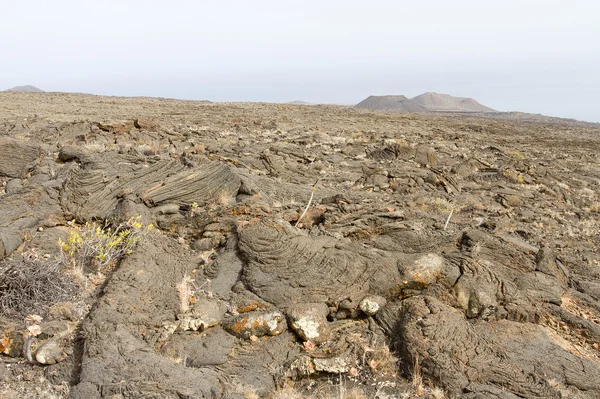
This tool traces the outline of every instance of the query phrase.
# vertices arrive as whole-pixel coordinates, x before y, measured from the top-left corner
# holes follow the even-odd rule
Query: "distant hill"
[[[304,101],[297,100],[295,101],[291,101],[286,103],[286,104],[295,105],[313,105],[313,103],[306,102]]]
[[[27,85],[23,86],[17,86],[6,90],[6,91],[13,92],[36,92],[40,93],[44,91],[34,86],[30,85]]]
[[[355,108],[372,110],[383,111],[408,112],[428,112],[427,108],[426,108],[412,100],[402,95],[388,95],[384,96],[370,96],[355,106]]]
[[[439,111],[444,112],[494,112],[495,110],[482,105],[475,100],[471,98],[456,97],[446,94],[441,94],[432,92],[428,92],[412,98],[412,100],[433,112]]]
[[[382,111],[409,112],[495,112],[495,110],[482,105],[472,98],[455,97],[447,94],[441,94],[428,92],[410,99],[402,95],[370,96],[355,106],[356,108]]]

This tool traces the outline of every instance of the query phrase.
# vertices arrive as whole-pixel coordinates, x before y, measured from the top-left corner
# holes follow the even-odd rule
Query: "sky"
[[[520,111],[600,122],[600,0],[509,0],[497,1],[465,0],[389,1],[319,0],[287,1],[277,0],[168,1],[142,0],[0,0],[0,90],[19,85],[31,84],[46,91],[62,91],[121,96],[152,96],[199,100],[284,102],[298,100],[319,103],[355,104],[370,95],[401,94],[411,97],[430,91],[474,98],[485,105],[501,111]]]

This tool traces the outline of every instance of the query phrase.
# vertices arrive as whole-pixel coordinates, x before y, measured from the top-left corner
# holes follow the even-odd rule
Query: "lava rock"
[[[359,305],[360,309],[366,314],[370,316],[373,316],[387,304],[387,300],[380,296],[367,296],[363,298]]]
[[[429,253],[418,256],[411,261],[402,264],[400,268],[404,283],[403,288],[408,288],[412,289],[423,288],[437,281],[443,275],[444,263],[444,258],[434,253]]]
[[[7,181],[5,188],[5,192],[8,194],[14,193],[18,191],[23,188],[22,181],[19,179],[12,179]]]
[[[287,325],[283,314],[279,312],[264,312],[256,311],[243,314],[227,319],[223,323],[223,327],[229,332],[238,337],[248,339],[252,336],[260,337],[265,335],[272,336],[278,335],[287,329]]]
[[[46,364],[48,365],[58,363],[62,361],[68,357],[67,353],[65,353],[64,349],[59,340],[49,340],[40,347],[37,351],[35,357],[36,361],[41,364]]]
[[[212,237],[210,238],[201,238],[194,241],[190,246],[193,249],[197,251],[210,251],[220,243],[220,239]]]
[[[286,312],[289,324],[299,337],[305,341],[311,341],[315,343],[325,342],[330,338],[331,330],[326,317],[329,313],[329,309],[325,304],[319,303],[306,303],[304,304],[296,304],[289,307]]]
[[[217,325],[221,323],[227,310],[226,305],[220,301],[206,298],[202,298],[195,301],[193,305],[190,313],[182,314],[178,315],[179,324],[177,330],[186,331],[190,330],[194,331],[203,330]]]

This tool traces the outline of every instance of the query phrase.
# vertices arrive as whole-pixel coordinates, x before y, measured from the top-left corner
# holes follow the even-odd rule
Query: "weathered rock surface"
[[[140,201],[150,206],[176,202],[180,204],[204,203],[217,199],[223,201],[236,196],[240,185],[240,179],[225,165],[214,162],[205,162],[197,166],[178,160],[160,160],[149,158],[141,158],[115,155],[116,159],[106,163],[99,159],[85,159],[80,167],[73,168],[67,176],[61,197],[61,203],[66,210],[81,219],[86,220],[91,218],[106,219],[112,216],[119,203],[131,197],[134,201]]]
[[[225,302],[204,298],[196,299],[189,313],[180,314],[177,316],[178,320],[177,330],[187,331],[191,330],[193,331],[204,330],[211,327],[219,325],[222,321],[227,310]]]
[[[83,328],[86,337],[78,386],[72,394],[73,398],[86,397],[90,384],[96,387],[96,397],[105,397],[124,392],[131,397],[158,395],[166,398],[184,395],[191,397],[213,397],[219,395],[222,389],[217,371],[207,368],[190,368],[160,355],[155,349],[155,345],[160,345],[163,333],[161,324],[166,320],[175,320],[179,305],[177,296],[176,285],[195,264],[193,255],[182,251],[175,245],[157,237],[141,246],[140,251],[126,260],[114,275],[104,293],[103,298],[84,323]],[[151,281],[161,282],[152,285]]]
[[[281,220],[265,219],[239,231],[239,249],[248,262],[242,273],[242,280],[255,294],[279,307],[284,307],[290,303],[308,303],[312,302],[337,303],[349,297],[358,302],[368,292],[387,295],[396,287],[399,276],[395,258],[391,255],[370,249],[359,250],[349,241],[345,241],[325,236],[311,237]]]
[[[0,176],[4,176],[14,178],[25,178],[27,174],[33,167],[35,161],[41,156],[41,151],[39,147],[24,141],[6,137],[0,137]]]
[[[304,341],[310,341],[316,343],[326,342],[330,337],[331,332],[327,317],[329,310],[325,304],[321,303],[315,304],[295,304],[287,308],[286,312],[290,326]]]
[[[431,297],[415,297],[406,301],[397,342],[403,352],[413,360],[418,355],[424,371],[441,383],[452,394],[468,393],[467,397],[485,394],[489,397],[511,397],[509,393],[518,397],[561,397],[549,384],[549,380],[565,381],[580,390],[598,389],[595,383],[590,383],[587,377],[596,382],[600,370],[600,364],[586,359],[579,363],[573,349],[566,347],[542,327],[506,321],[491,323],[470,323],[461,312],[446,305]],[[553,358],[551,362],[546,358],[536,360],[537,366],[529,362],[522,363],[527,354],[542,353]],[[578,363],[577,370],[585,372],[586,378],[577,378],[571,365],[574,361]]]

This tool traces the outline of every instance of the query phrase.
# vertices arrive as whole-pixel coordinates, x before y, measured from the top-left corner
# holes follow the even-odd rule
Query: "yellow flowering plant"
[[[73,221],[69,223],[71,228],[67,240],[59,239],[59,243],[65,262],[70,262],[75,266],[86,270],[90,269],[101,272],[111,268],[124,256],[131,254],[134,248],[152,229],[153,225],[144,226],[139,217],[135,217],[112,227],[106,223],[102,225],[96,222],[88,222],[83,225],[78,225]]]

